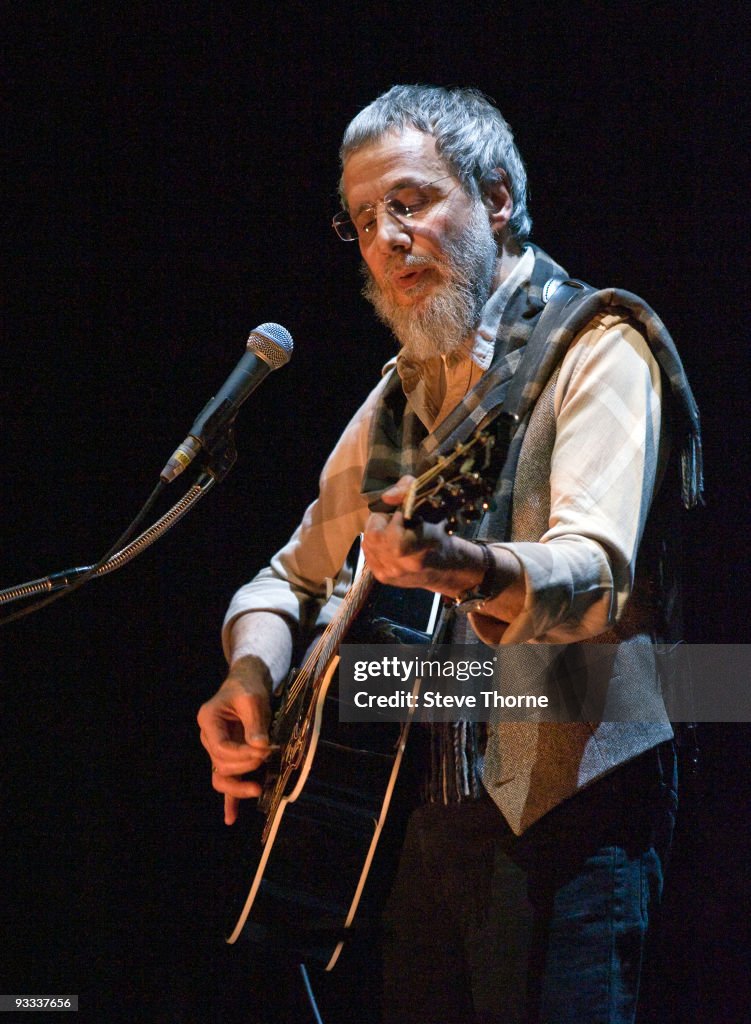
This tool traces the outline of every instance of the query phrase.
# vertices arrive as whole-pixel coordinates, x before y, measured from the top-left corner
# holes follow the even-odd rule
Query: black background
[[[10,162],[6,176],[0,454],[3,486],[3,587],[96,559],[116,538],[150,492],[167,457],[241,354],[250,329],[269,319],[287,325],[297,343],[293,361],[253,395],[237,422],[241,458],[235,471],[166,539],[125,570],[1,631],[5,786],[3,992],[80,992],[83,1020],[254,1021],[253,998],[241,962],[224,948],[213,910],[225,831],[194,721],[195,710],[223,677],[218,629],[229,597],[288,536],[312,494],[324,458],[393,349],[359,295],[358,255],[327,227],[337,207],[338,143],[347,121],[395,80],[477,85],[494,98],[515,130],[531,181],[532,237],[578,278],[637,291],[656,308],[677,340],[703,414],[707,455],[707,507],[685,518],[688,635],[694,642],[733,643],[747,639],[744,557],[746,490],[744,199],[748,185],[742,4],[651,4],[647,9],[590,3],[356,5],[275,3],[122,5],[32,2],[5,7],[4,49]],[[746,725],[704,727],[704,801],[686,803],[642,1020],[739,1021],[745,1009],[749,775]]]

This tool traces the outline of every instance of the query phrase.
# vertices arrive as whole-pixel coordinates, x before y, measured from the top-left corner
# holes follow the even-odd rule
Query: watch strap
[[[474,539],[473,543],[480,547],[482,552],[484,565],[484,573],[482,579],[476,586],[461,593],[454,600],[454,605],[457,612],[468,613],[476,610],[500,591],[497,580],[497,568],[495,560],[487,542]]]

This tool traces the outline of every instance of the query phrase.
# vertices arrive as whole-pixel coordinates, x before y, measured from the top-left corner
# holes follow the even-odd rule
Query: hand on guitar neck
[[[481,547],[477,544],[451,534],[443,522],[436,524],[407,518],[415,477],[405,476],[382,495],[382,501],[396,509],[392,514],[374,513],[369,518],[363,537],[363,548],[369,568],[379,582],[398,587],[427,589],[454,598],[477,587],[484,577],[487,567]],[[524,593],[518,560],[504,549],[494,549],[492,556],[496,567],[495,574],[508,601],[522,602]]]

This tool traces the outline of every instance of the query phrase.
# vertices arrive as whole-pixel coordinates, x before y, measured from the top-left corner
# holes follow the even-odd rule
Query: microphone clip
[[[211,445],[211,451],[204,450],[200,461],[203,470],[218,483],[222,481],[233,467],[237,459],[238,454],[235,439],[234,421],[227,426],[223,434],[217,437]]]

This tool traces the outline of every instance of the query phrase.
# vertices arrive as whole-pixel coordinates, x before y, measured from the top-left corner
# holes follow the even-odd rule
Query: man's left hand
[[[410,476],[404,476],[391,488],[383,493],[382,500],[396,509],[392,514],[372,513],[367,523],[363,538],[363,549],[369,567],[378,581],[389,585],[410,588],[421,588],[439,592],[448,596],[456,596],[476,586],[482,579],[485,569],[482,554],[477,545],[448,533],[445,524],[407,523],[400,507],[414,479]]]

